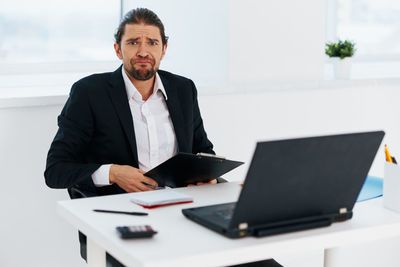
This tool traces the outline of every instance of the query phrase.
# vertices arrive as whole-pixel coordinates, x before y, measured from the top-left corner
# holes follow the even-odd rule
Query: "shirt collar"
[[[126,73],[125,69],[122,67],[121,69],[124,82],[128,98],[128,100],[133,98],[136,100],[143,101],[142,98],[141,94],[139,92],[135,87],[131,81]],[[160,90],[164,96],[166,101],[167,99],[167,95],[165,89],[161,80],[158,73],[156,72],[155,82],[154,85],[153,89],[153,93],[152,95],[156,94],[158,90]]]

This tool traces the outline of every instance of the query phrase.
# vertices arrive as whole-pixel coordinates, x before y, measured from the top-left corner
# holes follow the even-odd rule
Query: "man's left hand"
[[[190,184],[186,185],[189,187],[190,186],[202,185],[215,184],[218,182],[216,181],[218,180],[214,179],[210,181],[205,183],[201,182],[199,182],[195,184]]]

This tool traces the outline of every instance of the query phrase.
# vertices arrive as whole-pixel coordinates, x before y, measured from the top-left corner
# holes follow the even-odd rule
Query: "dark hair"
[[[153,25],[159,28],[162,40],[163,45],[167,44],[168,38],[165,34],[164,25],[156,14],[152,11],[148,9],[144,8],[137,8],[131,10],[127,13],[125,15],[122,19],[116,32],[114,36],[116,44],[120,44],[122,37],[124,33],[126,24],[138,24],[143,23],[149,25]]]

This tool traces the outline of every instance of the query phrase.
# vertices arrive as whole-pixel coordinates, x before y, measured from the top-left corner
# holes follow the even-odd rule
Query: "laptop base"
[[[321,218],[319,219],[310,219],[309,221],[301,222],[293,222],[285,224],[281,224],[271,227],[258,227],[253,230],[253,236],[260,237],[278,234],[285,233],[316,228],[320,227],[324,227],[328,226],[332,224],[332,219],[330,218]]]
[[[250,226],[246,229],[241,230],[236,227],[230,227],[229,220],[224,219],[218,213],[218,217],[216,214],[225,208],[230,208],[236,204],[234,203],[224,203],[226,204],[221,204],[195,208],[182,209],[182,213],[189,219],[206,227],[225,236],[233,239],[248,236],[260,237],[303,230],[329,226],[334,222],[343,221],[352,217],[352,212],[348,212],[344,214],[339,218],[333,214],[331,215],[306,217],[290,220],[286,220],[273,223],[273,222],[267,224]],[[200,214],[204,216],[197,216]]]

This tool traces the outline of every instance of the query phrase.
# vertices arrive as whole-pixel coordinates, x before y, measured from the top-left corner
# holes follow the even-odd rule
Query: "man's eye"
[[[138,43],[134,41],[133,41],[128,43],[131,45],[136,45]]]
[[[151,41],[148,43],[152,46],[158,45],[157,44],[157,43],[153,41]]]

